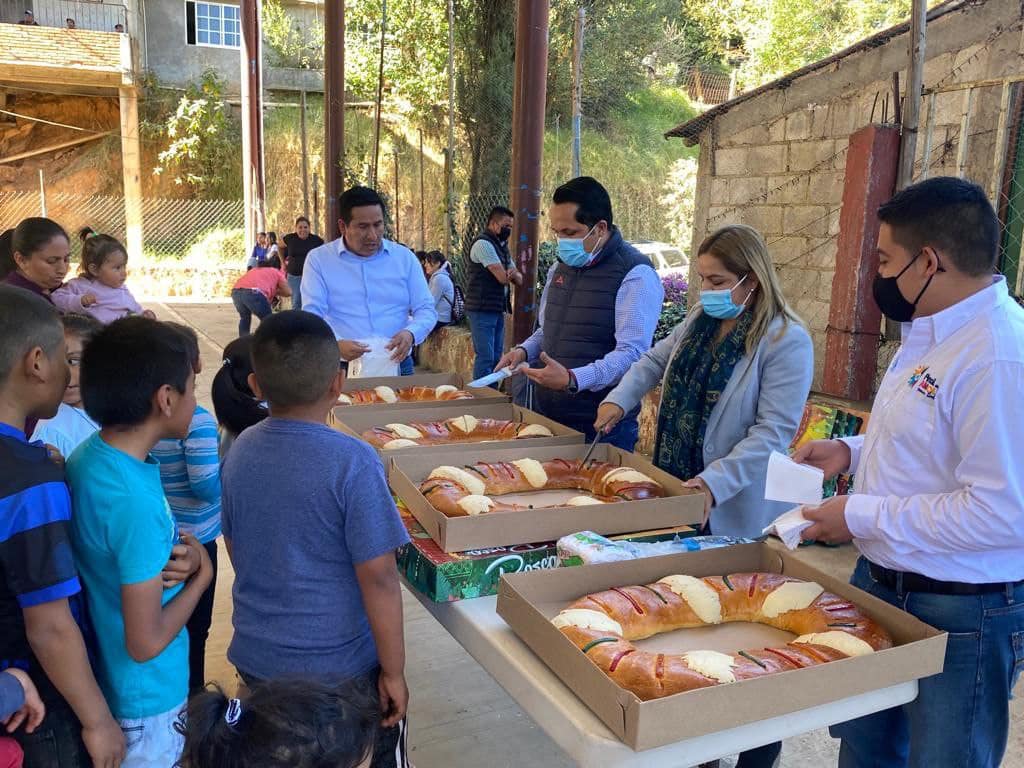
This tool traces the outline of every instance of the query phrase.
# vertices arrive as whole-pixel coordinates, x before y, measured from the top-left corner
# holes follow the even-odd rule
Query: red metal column
[[[240,8],[242,37],[241,64],[242,127],[243,147],[243,185],[246,211],[245,222],[246,253],[250,253],[255,241],[255,232],[265,229],[265,188],[262,85],[261,0],[242,0]]]
[[[344,189],[344,131],[345,87],[344,0],[325,0],[325,88],[324,101],[325,147],[324,169],[325,177],[325,220],[321,235],[328,241],[338,236],[337,224],[338,218],[338,197]]]
[[[537,255],[542,187],[542,163],[545,113],[549,18],[549,0],[518,0],[513,100],[510,202],[515,215],[513,238],[513,256],[524,277],[523,286],[514,290],[513,337],[515,343],[521,342],[533,332],[537,309],[536,285],[537,273]]]
[[[872,284],[878,265],[876,250],[879,227],[876,211],[894,193],[898,164],[900,139],[899,130],[894,127],[869,125],[851,135],[847,155],[835,272],[832,289],[822,388],[826,394],[856,400],[867,400],[872,396],[876,373],[881,314],[872,297]]]

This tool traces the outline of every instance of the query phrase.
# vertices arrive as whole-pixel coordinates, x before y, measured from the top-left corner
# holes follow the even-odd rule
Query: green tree
[[[305,28],[287,11],[279,0],[265,0],[262,4],[261,23],[264,45],[265,58],[270,66],[317,69],[323,68],[324,32],[323,24],[318,19]]]

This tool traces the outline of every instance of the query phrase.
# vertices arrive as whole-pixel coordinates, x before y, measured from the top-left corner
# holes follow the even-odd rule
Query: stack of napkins
[[[785,502],[801,505],[783,514],[763,530],[764,534],[776,534],[789,549],[794,549],[800,544],[802,532],[813,524],[802,516],[802,505],[819,505],[823,499],[824,473],[818,468],[796,463],[786,455],[774,451],[769,458],[765,495],[765,500]]]

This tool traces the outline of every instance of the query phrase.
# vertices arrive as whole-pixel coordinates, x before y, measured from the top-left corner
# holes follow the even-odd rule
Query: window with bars
[[[238,5],[203,2],[194,2],[190,0],[186,2],[187,44],[194,45],[228,48],[239,48],[241,43],[240,10]]]

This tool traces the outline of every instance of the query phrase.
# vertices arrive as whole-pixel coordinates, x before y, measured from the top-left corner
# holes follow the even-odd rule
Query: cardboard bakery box
[[[419,490],[419,486],[437,466],[448,465],[460,467],[478,462],[499,462],[530,458],[543,461],[559,458],[570,460],[583,459],[588,447],[584,444],[543,447],[538,439],[521,441],[513,448],[496,448],[497,444],[464,446],[462,451],[439,454],[423,451],[395,456],[388,461],[388,479],[394,493],[403,499],[412,513],[445,552],[454,552],[550,539],[585,530],[605,535],[701,523],[705,496],[698,491],[684,487],[678,479],[656,467],[643,457],[606,444],[596,445],[592,459],[614,465],[631,467],[660,482],[668,494],[662,498],[582,506],[565,506],[566,499],[580,494],[576,491],[539,492],[513,495],[515,503],[528,504],[534,499],[540,503],[557,505],[509,512],[495,512],[473,516],[449,517],[437,510]]]
[[[761,543],[624,562],[564,568],[548,572],[503,575],[497,606],[498,613],[513,630],[590,709],[627,745],[639,751],[787,714],[936,674],[942,671],[947,636],[893,606],[803,563],[796,554],[774,544]],[[846,598],[889,631],[895,647],[866,655],[645,701],[613,682],[549,621],[566,606],[584,595],[615,587],[652,583],[670,574],[686,574],[698,577],[743,572],[777,572],[821,584],[826,590]],[[786,633],[759,624],[731,623],[666,633],[635,643],[641,649],[673,654],[701,648],[731,653],[741,649],[777,646],[792,638]]]
[[[373,389],[378,386],[387,386],[395,390],[408,387],[419,386],[435,387],[449,385],[465,390],[473,395],[472,399],[453,401],[447,400],[386,403],[378,403],[363,405],[337,405],[339,411],[354,407],[362,411],[393,409],[419,409],[458,402],[469,403],[500,403],[510,401],[509,396],[493,388],[467,387],[461,375],[453,373],[420,373],[409,376],[353,378],[347,378],[343,387],[343,394],[357,390]]]
[[[436,602],[449,602],[497,594],[501,574],[560,567],[555,541],[489,548],[459,553],[444,553],[401,502],[397,504],[411,542],[399,549],[397,559],[398,569],[412,587]],[[625,535],[614,538],[642,542],[654,542],[694,536],[698,531],[688,525],[675,528]]]
[[[527,409],[511,403],[477,403],[473,401],[455,401],[418,408],[380,408],[343,406],[333,409],[329,426],[362,439],[362,431],[392,423],[424,423],[437,422],[470,414],[478,419],[489,418],[544,425],[552,432],[552,436],[476,442],[462,442],[445,445],[416,446],[394,450],[377,450],[385,460],[397,456],[415,454],[437,455],[494,448],[526,445],[537,447],[583,444],[583,434]],[[524,446],[523,451],[533,450]]]

